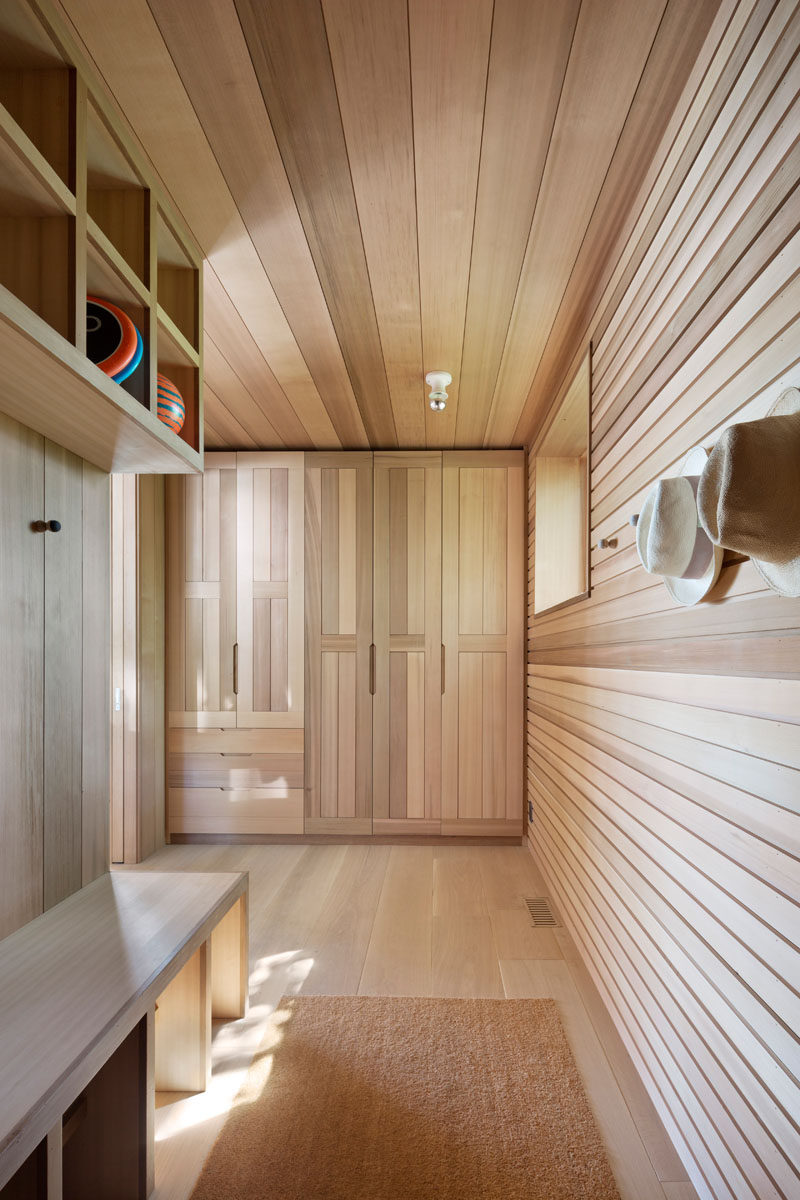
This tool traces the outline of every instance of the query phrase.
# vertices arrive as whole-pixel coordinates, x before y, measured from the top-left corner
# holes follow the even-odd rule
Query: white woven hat
[[[770,588],[786,597],[800,597],[800,390],[792,387],[783,391],[765,418],[733,425],[723,432],[710,455],[702,476],[698,492],[698,506],[701,522],[713,541],[739,553],[749,555],[753,564]]]
[[[636,541],[640,559],[647,572],[661,575],[670,594],[679,604],[689,606],[701,600],[714,585],[721,569],[724,550],[714,544],[699,522],[697,503],[698,484],[708,456],[704,448],[700,445],[691,451],[678,476],[661,479],[647,496],[638,519]]]

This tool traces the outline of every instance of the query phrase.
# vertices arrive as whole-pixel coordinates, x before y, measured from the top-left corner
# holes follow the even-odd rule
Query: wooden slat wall
[[[111,476],[112,544],[111,554],[112,600],[112,689],[120,688],[120,710],[111,709],[111,861],[133,863],[143,860],[164,844],[165,810],[165,486],[164,476],[120,475]]]
[[[693,444],[711,445],[726,424],[763,415],[785,385],[799,383],[800,211],[797,202],[800,13],[794,3],[749,1],[731,10],[731,22],[703,56],[708,68],[680,102],[674,140],[662,145],[627,226],[634,232],[616,247],[605,290],[575,349],[567,382],[591,338],[593,346],[592,539],[617,536],[617,549],[592,552],[591,597],[533,621],[533,503],[529,511],[528,779],[531,847],[700,1195],[721,1200],[787,1200],[800,1194],[800,1091],[798,904],[800,897],[800,603],[767,591],[751,563],[730,556],[709,599],[691,610],[675,607],[661,582],[640,569],[628,520],[656,478],[674,472]]]

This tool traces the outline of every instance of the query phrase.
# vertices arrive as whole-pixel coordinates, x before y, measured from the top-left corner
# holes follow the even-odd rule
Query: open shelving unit
[[[95,84],[93,71],[46,0],[5,0],[0,8],[0,356],[5,367],[0,382],[0,410],[108,471],[180,473],[202,471],[202,254],[132,139]],[[128,314],[142,335],[143,360],[127,380],[117,384],[86,358],[86,295],[110,300]],[[157,373],[167,376],[184,396],[187,420],[177,435],[157,418]]]

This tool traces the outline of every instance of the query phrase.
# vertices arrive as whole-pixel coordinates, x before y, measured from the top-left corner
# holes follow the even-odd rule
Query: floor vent
[[[535,898],[526,898],[525,902],[530,913],[534,926],[541,927],[556,927],[560,924],[551,910],[549,898],[545,897],[537,897]]]

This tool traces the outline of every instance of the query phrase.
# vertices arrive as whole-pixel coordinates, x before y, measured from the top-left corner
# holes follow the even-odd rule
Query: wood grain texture
[[[342,831],[371,832],[372,802],[372,699],[369,689],[369,663],[372,638],[372,456],[368,453],[305,456],[305,536],[306,808],[307,830],[335,831],[340,820]]]
[[[441,813],[441,698],[442,540],[441,455],[429,452],[421,455],[383,453],[374,457],[373,639],[376,649],[376,675],[373,708],[373,818],[385,822],[398,821],[397,832],[410,832],[414,820],[424,820],[429,832],[434,832]]]
[[[124,1036],[152,1011],[157,998],[210,936],[212,928],[247,889],[247,875],[198,873],[192,876],[124,872],[99,878],[3,942],[3,973],[6,1011],[0,1042],[4,1076],[9,1082],[0,1110],[0,1178],[4,1184],[108,1060]],[[61,983],[61,1003],[67,1004],[73,1017],[58,1039],[43,1039],[40,1031],[51,1024],[52,993],[46,982],[55,971]],[[115,1099],[113,1086],[100,1100],[100,1109],[108,1109]],[[120,1194],[111,1166],[113,1194]],[[138,1152],[144,1128],[134,1140]],[[39,1029],[39,1038],[32,1038],[31,1028]]]
[[[4,568],[0,575],[3,611],[11,616],[0,625],[0,680],[3,720],[10,740],[26,752],[2,755],[3,821],[7,832],[0,843],[3,864],[0,873],[0,932],[5,936],[43,910],[43,876],[44,626],[44,536],[31,533],[30,519],[38,519],[44,505],[43,439],[4,416],[0,418],[0,482],[6,519],[3,526]]]
[[[787,199],[800,171],[786,122],[798,96],[796,4],[735,6],[710,32],[695,86],[679,101],[673,141],[664,147],[630,215],[631,235],[619,242],[588,329],[598,367],[593,398],[592,537],[616,535],[618,548],[592,552],[592,596],[549,614],[535,615],[529,596],[528,709],[528,787],[531,847],[582,955],[699,1195],[719,1200],[742,1196],[788,1196],[798,1189],[796,1119],[800,1106],[795,1072],[784,1065],[798,1061],[794,986],[800,962],[796,928],[799,764],[796,755],[798,604],[770,592],[749,561],[729,557],[708,600],[689,610],[674,605],[660,582],[641,571],[628,518],[658,478],[676,473],[692,444],[713,445],[722,430],[737,420],[758,419],[798,373],[793,331],[798,215]],[[538,489],[532,490],[529,520],[529,587],[543,568],[534,534],[540,514]],[[577,344],[551,398],[563,391],[581,349]]]
[[[279,4],[251,4],[249,0],[238,0],[236,8],[256,75],[272,125],[351,380],[368,437],[388,446],[396,444],[397,438],[360,227],[322,10],[317,4],[303,2],[289,10]]]
[[[82,638],[77,637],[73,622],[82,609],[83,499],[82,461],[46,440],[44,451],[44,507],[61,521],[61,530],[55,536],[43,535],[44,547],[44,907],[50,908],[82,885],[82,681],[83,655]]]
[[[522,788],[522,686],[518,665],[523,655],[524,621],[524,544],[525,471],[523,454],[485,455],[448,451],[443,454],[443,603],[442,636],[445,676],[442,709],[442,816],[450,833],[463,821],[467,832],[487,821],[487,831],[506,821],[519,828]]]

